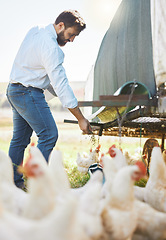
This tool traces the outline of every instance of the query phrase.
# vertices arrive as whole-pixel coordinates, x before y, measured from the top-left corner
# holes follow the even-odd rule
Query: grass
[[[135,185],[141,187],[145,187],[147,182],[147,179],[141,178],[143,179],[141,179],[137,182],[135,182]]]
[[[8,152],[9,146],[9,142],[4,142],[1,138],[0,140],[0,149],[6,153]]]
[[[68,176],[71,186],[71,188],[77,188],[81,187],[86,184],[90,177],[88,173],[85,174],[81,173],[78,171],[76,166],[71,168],[68,166],[67,165],[66,169]]]

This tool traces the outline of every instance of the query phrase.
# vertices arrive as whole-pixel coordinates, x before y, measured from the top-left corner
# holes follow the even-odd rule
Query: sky
[[[0,82],[5,82],[9,81],[10,73],[14,59],[21,43],[29,29],[38,25],[47,25],[54,22],[56,18],[62,11],[70,9],[78,10],[85,21],[87,26],[85,30],[81,32],[79,36],[75,38],[74,42],[69,43],[61,49],[65,52],[65,58],[64,65],[69,81],[86,81],[89,73],[96,60],[99,49],[103,38],[119,5],[122,0],[44,0],[0,0]]]

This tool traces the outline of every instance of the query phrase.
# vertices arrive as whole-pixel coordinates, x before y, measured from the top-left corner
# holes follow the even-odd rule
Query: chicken
[[[101,146],[100,143],[93,151],[91,148],[89,154],[85,153],[82,154],[82,155],[79,153],[77,153],[77,157],[76,162],[78,166],[78,170],[80,170],[82,172],[86,172],[86,168],[88,173],[88,169],[90,165],[96,162],[99,162],[99,154]]]
[[[117,146],[113,145],[109,148],[108,153],[110,157],[106,156],[103,155],[101,158],[101,162],[104,163],[102,164],[107,166],[104,166],[104,171],[108,180],[110,174],[111,178],[115,178],[114,177],[119,170],[125,166],[127,166],[127,163],[125,158],[121,150],[115,147]]]
[[[135,186],[134,187],[135,197],[141,201],[145,201],[144,197],[145,193],[145,192],[147,189],[143,187]],[[145,163],[145,161],[146,155],[144,159],[144,156],[142,156],[142,157]],[[163,159],[165,154],[164,152],[164,150],[162,154],[163,155]],[[148,184],[149,186],[149,183]]]
[[[135,164],[136,161],[143,161],[147,167],[148,164],[147,159],[147,155],[146,154],[142,156],[138,153],[133,154],[135,155],[128,154],[130,153],[126,150],[123,151],[125,152],[123,152],[126,159],[128,165],[132,165]]]
[[[134,194],[137,199],[144,202],[145,200],[144,199],[145,191],[146,191],[145,187],[135,186],[134,187]],[[144,175],[144,179],[148,179],[147,175],[147,173],[145,177]],[[142,161],[145,165],[147,169],[147,164],[146,166],[145,161]],[[148,172],[148,169],[147,170]]]
[[[67,196],[63,203],[59,204],[53,212],[44,218],[40,220],[34,220],[15,215],[6,211],[0,203],[0,239],[5,240],[11,240],[9,239],[18,240],[23,240],[21,239],[28,240],[56,240],[54,239],[63,240],[71,240],[73,239],[68,237],[72,227],[71,225],[73,217],[73,213],[75,209],[76,200],[70,196]]]
[[[145,187],[134,186],[134,196],[139,200],[144,202],[144,201]]]
[[[45,238],[42,239],[45,240],[56,240],[54,239],[63,240],[72,240],[77,239],[79,240],[79,234],[75,236],[73,234],[75,231],[75,226],[73,226],[74,219],[76,211],[77,201],[78,200],[74,197],[70,193],[65,195],[65,198],[62,199],[56,203],[56,206],[54,210],[51,214],[46,216],[46,217],[39,221],[44,230],[43,230]],[[40,240],[40,239],[41,238],[37,239]]]
[[[162,154],[161,149],[160,147],[154,147],[152,151],[151,158],[150,167],[149,171],[150,175],[145,188],[145,192],[144,196],[145,202],[149,203],[150,205],[159,211],[166,212],[166,166],[164,162]]]
[[[102,180],[103,178],[103,174],[101,170],[99,169],[97,170],[92,174],[91,175],[90,179],[88,181],[84,186],[77,188],[73,188],[70,190],[72,193],[73,194],[79,199],[83,197],[81,196],[86,192],[89,187],[90,186],[88,185],[93,186],[94,182],[94,181],[98,181],[97,179],[97,175],[100,180],[101,178],[101,174],[102,176]],[[99,172],[99,174],[96,174],[96,172]],[[95,174],[96,177],[92,176]]]
[[[4,214],[2,210],[2,205],[0,208],[1,208],[0,211],[0,239],[5,240],[11,240],[9,239],[17,240],[21,240],[16,234],[16,232],[11,229],[9,225],[5,222],[7,221],[4,221]]]
[[[53,179],[54,188],[56,196],[60,195],[61,193],[62,195],[64,194],[70,190],[70,183],[66,172],[64,168],[63,161],[63,156],[61,151],[57,150],[53,150],[50,155],[48,165],[52,173]]]
[[[30,156],[22,168],[23,173],[27,176],[28,180],[27,179],[28,193],[28,198],[25,204],[24,203],[24,208],[22,214],[25,217],[33,219],[38,219],[42,218],[48,214],[54,209],[55,205],[55,194],[52,175],[50,169],[47,164],[42,154],[38,148],[34,146],[30,146]]]
[[[5,208],[10,212],[12,212],[19,215],[20,214],[21,214],[25,201],[26,203],[27,193],[20,189],[15,186],[13,176],[13,171],[12,162],[9,156],[7,156],[1,149],[0,151],[0,187],[3,194],[2,193],[1,199],[4,205],[4,209]]]
[[[156,210],[146,203],[136,200],[135,203],[135,210],[138,214],[137,226],[136,229],[135,234],[137,235],[134,235],[133,240],[139,239],[156,240],[162,240],[166,239],[166,214],[158,211]],[[137,237],[139,236],[140,238]]]
[[[83,191],[80,198],[79,197],[78,204],[76,209],[75,224],[75,231],[77,231],[77,229],[81,227],[85,235],[85,237],[81,239],[100,239],[101,235],[103,232],[103,228],[99,210],[100,204],[101,193],[102,181],[103,176],[101,171],[97,171],[92,174],[92,175],[89,181],[86,185],[86,191]],[[80,239],[77,235],[78,237],[74,239]]]
[[[107,156],[103,154],[101,156],[100,162],[102,163],[103,167],[103,169],[105,180],[104,184],[103,184],[101,196],[106,199],[110,197],[110,194],[113,180],[117,172],[117,170],[114,163],[112,158],[109,156]]]
[[[119,149],[115,147],[117,146],[113,145],[109,148],[108,153],[108,154],[113,158],[116,169],[118,170],[123,167],[126,166],[127,166],[127,162],[125,157],[120,149]]]
[[[77,166],[77,170],[82,173],[87,173],[88,171],[89,166],[88,168],[86,167]]]
[[[105,182],[102,189],[102,197],[107,199],[110,195],[110,192],[113,180],[119,170],[125,166],[127,166],[126,160],[121,150],[116,148],[115,144],[114,146],[113,144],[109,149],[107,153],[110,155],[108,156],[104,154],[101,154],[100,162],[103,166],[103,169],[105,178]]]
[[[133,165],[137,162],[139,161],[142,162],[142,158],[140,156],[136,155],[137,156],[137,160],[131,157],[127,151],[124,152],[125,156],[119,148],[118,150],[114,144],[112,147],[110,147],[108,152],[109,154],[112,158],[114,162],[115,166],[114,168],[115,168],[113,172],[113,166],[112,169],[112,174],[116,172],[123,167],[129,164],[129,165]],[[134,186],[134,193],[136,198],[142,201],[144,201],[144,188],[139,188],[141,187]],[[145,157],[146,159],[146,156]],[[144,160],[144,157],[143,158]]]
[[[126,166],[120,169],[114,178],[109,201],[104,207],[101,212],[101,215],[105,232],[107,235],[107,239],[120,240],[127,239],[131,239],[132,236],[137,226],[138,213],[135,211],[134,200],[134,188],[133,190],[134,181],[137,181],[145,174],[146,170],[144,164],[141,162],[137,162],[138,165],[130,166]]]

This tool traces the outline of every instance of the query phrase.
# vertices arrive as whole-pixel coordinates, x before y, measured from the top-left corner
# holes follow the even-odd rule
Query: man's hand
[[[92,134],[92,129],[89,122],[86,118],[82,118],[84,119],[78,120],[78,122],[79,126],[81,130],[82,130],[84,134]]]
[[[79,108],[80,107],[78,107],[71,109],[70,107],[69,111],[77,118],[80,129],[82,130],[84,134],[92,134],[92,129],[89,122],[83,115]]]

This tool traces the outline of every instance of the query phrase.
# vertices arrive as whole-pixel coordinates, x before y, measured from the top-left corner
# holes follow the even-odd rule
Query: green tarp
[[[154,96],[156,92],[156,86],[154,74],[153,63],[152,35],[151,32],[151,19],[150,0],[123,0],[116,14],[111,23],[109,28],[104,37],[100,47],[94,69],[94,79],[93,100],[98,100],[100,95],[112,95],[121,87],[127,82],[135,80],[142,83],[147,87],[149,91],[151,96]]]

